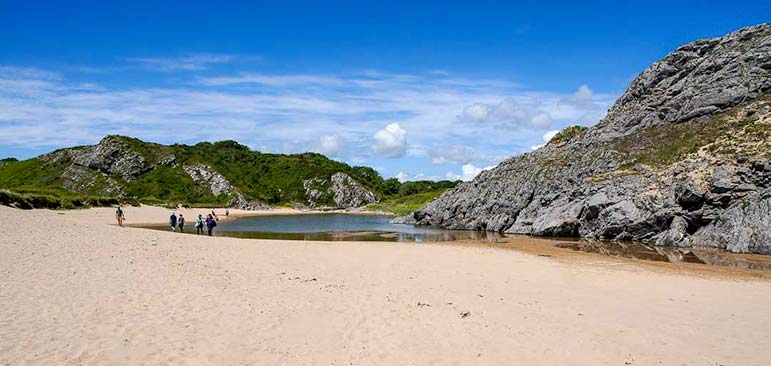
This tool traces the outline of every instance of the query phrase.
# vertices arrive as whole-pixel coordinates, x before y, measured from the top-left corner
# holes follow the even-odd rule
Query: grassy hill
[[[28,195],[46,195],[57,198],[64,197],[88,202],[85,197],[109,197],[152,204],[173,205],[231,205],[235,200],[259,202],[271,205],[309,204],[308,190],[303,183],[316,178],[313,189],[329,189],[332,184],[330,177],[336,173],[343,173],[351,177],[355,184],[383,199],[393,198],[454,187],[458,182],[408,182],[403,184],[394,179],[383,179],[378,172],[369,167],[348,165],[315,153],[289,154],[275,154],[256,152],[234,141],[204,142],[193,145],[164,145],[142,141],[128,136],[106,136],[98,145],[65,148],[27,160],[4,159],[0,165],[0,188]],[[316,203],[334,206],[333,194],[323,194]]]

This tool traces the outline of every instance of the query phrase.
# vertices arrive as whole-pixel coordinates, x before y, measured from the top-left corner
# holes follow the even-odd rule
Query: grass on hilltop
[[[446,190],[435,190],[432,191],[403,196],[392,197],[379,203],[373,204],[368,206],[368,209],[386,212],[399,216],[406,215],[419,209],[442,194]]]

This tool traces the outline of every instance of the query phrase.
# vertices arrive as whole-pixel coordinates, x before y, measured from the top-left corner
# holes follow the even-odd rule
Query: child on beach
[[[116,218],[118,225],[122,227],[122,225],[125,219],[124,211],[123,211],[121,206],[119,205],[116,211]]]
[[[185,219],[183,215],[184,214],[180,214],[178,220],[178,225],[180,232],[184,232],[184,229]]]

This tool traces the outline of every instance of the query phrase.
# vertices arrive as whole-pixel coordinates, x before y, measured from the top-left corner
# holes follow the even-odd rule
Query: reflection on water
[[[594,240],[580,240],[582,241],[556,243],[557,247],[571,249],[584,252],[601,254],[613,256],[674,263],[683,262],[696,263],[750,269],[771,270],[771,256],[731,253],[709,248],[687,248],[652,246],[637,242]]]
[[[477,240],[495,243],[503,240],[504,236],[498,233],[494,233],[474,231],[454,231],[447,230],[443,231],[416,233],[394,232],[364,231],[330,232],[290,233],[257,232],[243,231],[221,231],[216,234],[222,236],[245,238],[264,239],[304,240],[319,241],[374,241],[397,242],[430,242],[464,240]]]

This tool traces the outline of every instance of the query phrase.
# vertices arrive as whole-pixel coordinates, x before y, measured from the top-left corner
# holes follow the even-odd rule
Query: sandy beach
[[[569,255],[540,256],[535,252],[497,248],[484,245],[276,241],[187,235],[114,225],[113,208],[69,211],[19,210],[0,206],[0,220],[5,231],[0,238],[0,364],[79,365],[133,365],[156,364],[221,365],[237,364],[286,365],[764,365],[771,363],[771,280],[766,276],[728,269],[714,272],[601,257],[561,250]],[[128,224],[165,222],[170,210],[153,207],[127,207]],[[192,218],[206,209],[182,209],[192,229]],[[256,214],[295,213],[284,209]],[[232,209],[231,215],[246,214]]]

